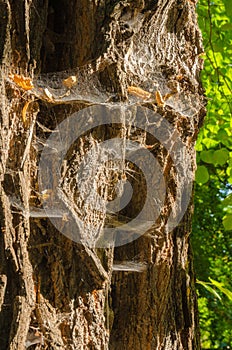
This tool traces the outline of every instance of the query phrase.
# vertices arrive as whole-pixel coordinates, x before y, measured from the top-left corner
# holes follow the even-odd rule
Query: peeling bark
[[[150,151],[157,158],[162,169],[166,184],[166,196],[159,218],[149,231],[137,239],[119,247],[94,248],[76,243],[60,233],[42,213],[43,197],[38,188],[38,166],[41,152],[39,139],[44,144],[51,130],[69,116],[91,105],[103,105],[131,101],[160,115],[178,132],[188,155],[191,159],[192,171],[189,175],[193,179],[195,168],[194,144],[205,113],[203,94],[198,75],[202,67],[202,42],[196,19],[195,2],[188,0],[155,0],[118,1],[74,0],[67,2],[63,0],[0,0],[1,26],[0,30],[1,104],[0,220],[1,224],[0,247],[0,349],[23,350],[30,345],[37,349],[116,349],[200,350],[198,320],[192,256],[189,240],[191,229],[192,201],[178,226],[169,232],[164,228],[172,210],[177,210],[175,202],[177,195],[176,188],[182,183],[175,171],[171,157],[161,144],[144,130],[135,130],[129,125],[123,124],[123,119],[114,124],[98,127],[82,136],[67,154],[67,165],[62,174],[64,197],[75,202],[80,196],[77,191],[76,169],[87,152],[105,140],[117,137],[133,140]],[[148,190],[142,173],[133,165],[112,171],[112,164],[108,162],[97,180],[99,193],[106,198],[114,198],[115,177],[128,178],[135,194],[128,205],[114,218],[118,222],[136,217],[143,205]],[[61,85],[63,77],[77,75],[79,92],[71,99],[72,91],[59,87],[63,94],[55,97],[52,88],[52,78],[55,74]],[[107,217],[106,209],[102,207],[102,212],[87,210],[85,217],[94,218],[95,227],[101,227],[105,223],[114,227],[112,218]],[[27,81],[20,85],[14,80],[16,74],[20,77],[28,77],[34,89],[27,88]],[[144,217],[145,222],[150,215],[149,210]],[[93,172],[88,179],[91,185]],[[76,210],[82,206],[77,203]]]

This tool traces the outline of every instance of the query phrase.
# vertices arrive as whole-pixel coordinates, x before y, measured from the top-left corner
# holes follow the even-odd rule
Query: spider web
[[[102,85],[101,80],[101,74],[107,66],[115,62],[114,55],[120,64],[123,72],[123,84],[127,93],[127,99],[116,103],[120,106],[127,106],[149,102],[157,104],[155,93],[157,90],[162,97],[169,95],[162,107],[169,106],[175,111],[186,117],[192,117],[199,109],[199,101],[194,93],[184,91],[184,85],[180,83],[174,74],[169,81],[164,74],[162,58],[160,50],[150,43],[152,39],[148,27],[144,26],[143,30],[137,32],[127,48],[119,54],[112,51],[107,53],[105,57],[82,67],[78,67],[74,69],[65,71],[42,74],[30,79],[34,87],[25,93],[33,95],[42,100],[52,105],[61,104],[68,104],[83,103],[93,105],[105,105],[110,106],[115,105],[115,99],[116,92]],[[94,169],[90,166],[88,176],[90,184],[94,173]],[[169,33],[170,41],[175,41],[174,34]],[[87,241],[92,234],[92,225],[90,228]],[[128,87],[133,87],[134,93],[130,93]],[[120,171],[125,174],[126,168],[121,167]],[[96,236],[92,238],[96,239],[98,232],[98,227],[96,227]],[[12,80],[7,76],[6,77],[12,84]],[[67,80],[72,81],[67,85]],[[107,176],[103,182],[107,182]]]

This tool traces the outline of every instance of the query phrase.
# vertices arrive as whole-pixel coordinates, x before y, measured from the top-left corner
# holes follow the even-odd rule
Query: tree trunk
[[[182,350],[199,349],[199,330],[191,251],[189,243],[192,209],[192,184],[195,168],[194,144],[205,113],[203,95],[199,80],[202,61],[199,56],[202,52],[201,36],[197,25],[194,0],[158,0],[114,1],[90,0],[0,0],[1,27],[0,32],[1,67],[1,167],[0,304],[0,339],[1,349],[21,350],[29,347],[39,349],[133,349]],[[127,188],[125,205],[114,199]],[[107,206],[113,199],[114,204],[110,211]],[[133,147],[139,152],[134,157]],[[108,158],[114,153],[114,160]]]

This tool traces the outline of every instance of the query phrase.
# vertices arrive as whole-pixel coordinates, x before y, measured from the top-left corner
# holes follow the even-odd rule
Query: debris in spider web
[[[42,151],[45,147],[51,150],[48,151],[47,149],[47,154],[60,152],[65,149],[66,146],[64,142],[63,143],[60,141],[54,141],[49,143],[45,141],[47,140],[42,138],[36,137],[34,141],[33,140],[33,145],[38,151]]]
[[[63,85],[69,89],[70,89],[77,84],[77,77],[75,76],[71,76],[67,78],[62,81]]]
[[[29,214],[30,217],[37,218],[47,218],[45,217],[54,218],[61,218],[65,221],[67,221],[68,214],[69,213],[62,210],[54,209],[48,210],[50,209],[43,209],[34,207],[30,207]]]
[[[48,101],[49,102],[53,103],[54,102],[54,98],[52,94],[49,90],[48,88],[44,88],[43,92],[44,92],[45,97]]]
[[[158,105],[159,106],[164,106],[165,103],[161,94],[158,89],[155,93],[155,98]]]
[[[90,65],[86,65],[85,67],[77,68],[70,71],[63,71],[55,73],[49,73],[40,75],[35,81],[35,87],[32,92],[39,98],[53,104],[68,103],[105,103],[111,97],[112,93],[107,92],[102,86],[99,81],[98,76],[98,72],[91,69]]]
[[[115,261],[113,265],[113,271],[118,271],[135,272],[142,272],[146,270],[147,268],[147,264],[142,262],[128,261],[121,261],[119,262]]]
[[[151,22],[143,25],[143,30],[134,32],[133,38],[127,51],[119,54],[117,59],[120,60],[125,74],[125,79],[124,83],[127,87],[128,99],[122,103],[128,105],[140,104],[146,102],[154,103],[161,107],[168,106],[177,112],[187,117],[193,116],[199,109],[199,105],[202,105],[201,99],[196,99],[196,94],[185,90],[184,80],[192,78],[192,73],[186,68],[185,72],[180,73],[177,63],[172,64],[172,75],[168,75],[164,72],[163,63],[160,59],[161,55],[159,46],[151,46],[150,37]],[[42,100],[51,104],[68,104],[73,103],[96,104],[110,105],[123,102],[115,102],[115,91],[111,91],[102,84],[99,78],[99,73],[111,64],[115,62],[114,48],[112,46],[112,53],[110,49],[107,54],[84,66],[65,71],[42,74],[33,79],[16,74],[8,74],[6,78],[22,89]],[[126,19],[129,27],[133,26],[131,20]],[[139,21],[137,16],[136,21],[137,25]]]
[[[9,78],[19,87],[26,91],[32,90],[34,87],[31,78],[28,78],[21,75],[15,74],[9,74]]]
[[[35,118],[32,122],[28,131],[28,135],[26,145],[23,156],[21,162],[21,169],[23,166],[25,161],[29,154],[30,148],[32,142],[33,132],[35,124],[35,120],[36,122]]]
[[[138,219],[133,223],[131,218],[121,215],[115,215],[108,212],[106,215],[105,225],[106,227],[108,226],[119,227],[120,231],[123,232],[123,231],[128,232],[132,232],[136,233],[141,232],[145,232],[154,223],[153,221]],[[129,223],[129,225],[126,224]]]
[[[58,130],[52,130],[43,125],[37,120],[36,122],[40,129],[44,132],[48,132],[49,133],[54,132],[58,132]]]
[[[18,214],[21,214],[26,217],[39,218],[44,218],[48,217],[53,218],[61,218],[65,221],[68,220],[68,215],[69,215],[68,211],[61,210],[56,208],[48,209],[39,208],[31,206],[27,211],[20,200],[14,196],[9,197],[12,207],[13,207],[19,210]]]
[[[155,103],[162,107],[166,105],[171,107],[177,112],[189,117],[195,114],[199,107],[200,101],[196,100],[195,95],[190,93],[187,94],[182,92],[178,79],[178,75],[173,77],[171,81],[167,81],[166,77],[162,75],[162,71],[157,65],[156,70],[153,65],[151,53],[149,49],[149,43],[144,42],[142,50],[133,42],[132,47],[124,59],[124,67],[127,78],[126,84],[128,84],[128,99],[122,103],[125,105],[132,105],[145,102]],[[86,66],[74,68],[73,70],[42,74],[33,79],[14,74],[8,74],[8,79],[22,89],[40,99],[52,104],[68,104],[73,103],[100,104],[111,105],[115,100],[115,91],[109,91],[103,86],[99,80],[99,68],[93,68],[94,64],[87,64]],[[173,82],[177,84],[175,86],[173,90]],[[134,86],[128,83],[133,82]],[[142,40],[137,40],[140,44]]]
[[[26,101],[22,110],[22,119],[24,124],[26,124],[27,118],[27,112],[29,105],[32,101],[30,100],[28,101]]]
[[[151,99],[152,95],[150,92],[146,91],[141,88],[133,86],[129,86],[128,89],[128,93],[141,98],[145,100],[147,100]]]
[[[25,344],[26,349],[27,349],[31,346],[36,344],[40,344],[42,345],[44,344],[43,335],[39,332],[37,328],[31,327],[30,328],[28,332]]]

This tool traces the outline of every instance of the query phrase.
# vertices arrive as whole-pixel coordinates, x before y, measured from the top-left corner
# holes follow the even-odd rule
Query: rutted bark
[[[29,216],[31,208],[41,208],[42,199],[38,191],[38,173],[39,151],[37,138],[44,138],[67,116],[86,107],[86,102],[54,105],[50,102],[40,99],[12,84],[8,74],[19,74],[33,78],[42,73],[70,70],[88,64],[96,70],[103,91],[107,90],[115,101],[125,101],[128,97],[128,86],[137,86],[146,91],[152,88],[159,91],[161,95],[170,94],[170,103],[165,105],[153,101],[140,103],[159,113],[179,132],[188,152],[192,158],[193,173],[195,168],[194,143],[204,115],[202,92],[199,82],[199,74],[202,64],[199,56],[202,52],[201,37],[197,26],[194,1],[120,1],[38,0],[1,0],[0,4],[1,24],[0,40],[1,66],[1,174],[0,216],[1,222],[0,253],[0,341],[2,349],[22,350],[34,342],[41,349],[132,349],[183,350],[200,349],[196,300],[191,250],[189,244],[192,208],[191,202],[179,226],[169,233],[165,232],[165,225],[171,210],[175,209],[175,190],[178,180],[169,155],[159,143],[143,131],[139,134],[132,130],[126,130],[121,121],[116,125],[99,128],[94,131],[94,137],[103,140],[116,136],[131,137],[150,149],[162,167],[167,186],[167,192],[164,206],[154,229],[131,243],[116,249],[92,249],[76,244],[58,232],[48,219]],[[141,208],[142,199],[146,194],[146,187],[141,185],[142,174],[137,172],[130,180],[137,195],[121,214],[125,218],[133,218]],[[113,271],[113,262],[138,261],[147,267],[141,272]],[[88,149],[91,135],[85,134],[74,153],[76,159]],[[110,195],[112,185],[110,179],[103,189]],[[70,181],[73,168],[69,166]],[[102,224],[100,215],[97,223]]]

